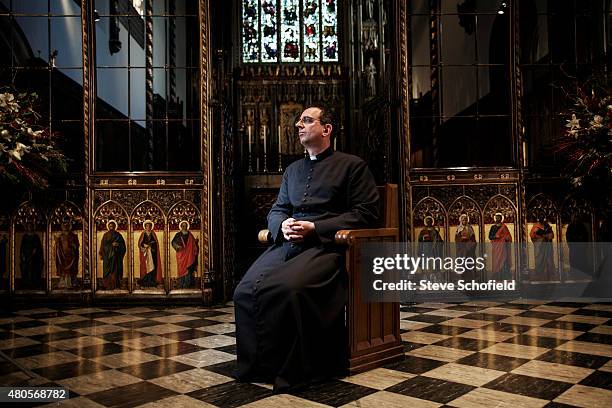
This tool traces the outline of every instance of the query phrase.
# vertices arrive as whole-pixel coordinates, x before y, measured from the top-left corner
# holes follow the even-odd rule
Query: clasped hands
[[[281,230],[285,239],[290,242],[303,242],[307,237],[315,232],[315,226],[313,222],[307,221],[298,221],[293,218],[287,218],[281,225]]]

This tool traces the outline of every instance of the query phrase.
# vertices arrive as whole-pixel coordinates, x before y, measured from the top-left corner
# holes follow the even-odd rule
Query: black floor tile
[[[414,374],[421,374],[425,372],[429,371],[447,363],[441,361],[424,358],[413,356],[404,356],[403,360],[385,365],[384,367],[390,369],[409,373]]]
[[[546,337],[533,336],[529,335],[523,334],[509,339],[504,341],[506,343],[518,344],[523,345],[541,347],[553,349],[566,342],[568,340]]]
[[[435,324],[430,326],[420,329],[418,331],[438,334],[455,336],[473,329],[468,328],[438,324]]]
[[[140,351],[159,356],[165,358],[186,354],[203,350],[203,348],[197,346],[189,343],[177,342],[144,349]]]
[[[502,315],[483,313],[472,313],[465,315],[459,318],[466,319],[485,321],[493,321],[491,322],[502,320],[508,318],[508,316],[506,315]]]
[[[545,312],[530,310],[518,314],[519,317],[533,318],[551,320],[555,320],[564,315],[555,313]]]
[[[41,335],[27,336],[30,338],[37,341],[44,343],[61,340],[71,339],[85,336],[85,335],[75,331],[69,330],[57,332],[49,333]]]
[[[146,337],[150,335],[148,334],[136,331],[130,331],[126,330],[124,331],[119,331],[110,333],[106,333],[101,335],[96,336],[104,339],[110,342],[119,342],[136,338]]]
[[[509,373],[484,385],[484,387],[510,393],[548,400],[552,400],[574,385],[572,384],[533,377]]]
[[[523,333],[532,329],[532,327],[530,326],[515,324],[495,322],[490,325],[485,327],[485,329],[490,330],[501,332],[519,334]]]
[[[34,369],[32,371],[41,376],[50,380],[55,381],[79,376],[101,371],[108,370],[109,368],[99,363],[96,363],[89,360],[81,360],[74,362],[66,363],[52,366]]]
[[[408,320],[418,322],[432,323],[433,324],[438,323],[452,319],[451,317],[444,316],[430,315],[426,315],[422,314],[420,315],[412,316],[405,320]]]
[[[147,318],[147,319],[161,317],[165,317],[174,315],[175,313],[159,310],[153,310],[155,311],[150,311],[138,313],[136,313],[132,316]]]
[[[67,323],[63,323],[57,324],[57,326],[70,330],[72,330],[90,327],[100,325],[100,323],[96,323],[91,321],[92,320],[83,320],[79,321],[71,322]]]
[[[92,320],[110,317],[114,317],[124,315],[121,313],[110,311],[98,311],[100,312],[96,312],[80,314],[78,315],[89,319]]]
[[[192,392],[187,395],[193,398],[221,407],[231,408],[254,402],[272,395],[272,391],[256,385],[247,383],[229,382],[226,383]]]
[[[174,374],[180,372],[193,369],[194,367],[173,360],[165,359],[160,359],[144,363],[120,368],[117,370],[136,377],[147,380],[161,377]]]
[[[590,316],[599,317],[612,318],[612,313],[611,311],[607,311],[590,309],[580,309],[575,311],[571,314],[575,315],[579,315]]]
[[[232,378],[236,378],[237,362],[236,360],[233,360],[204,367],[202,368],[206,370],[210,371]]]
[[[29,318],[36,319],[45,319],[50,318],[67,316],[69,314],[58,310],[56,310],[51,312],[46,312],[28,315]]]
[[[222,351],[227,353],[235,355],[237,354],[236,346],[234,343],[233,345],[225,346],[224,347],[216,348],[216,350]]]
[[[192,313],[188,313],[184,315],[198,317],[204,319],[208,317],[214,317],[222,315],[227,314],[227,313],[211,310],[208,310],[204,311],[200,311]]]
[[[577,341],[583,341],[587,342],[600,343],[610,345],[612,344],[612,335],[603,334],[599,333],[584,333],[574,339]]]
[[[593,324],[581,323],[562,321],[556,320],[545,324],[541,327],[561,329],[565,330],[582,331],[587,332],[598,325]]]
[[[23,347],[16,348],[12,349],[4,350],[4,353],[11,358],[15,359],[20,358],[49,353],[54,352],[59,350],[49,346],[46,344],[42,343]]]
[[[338,380],[333,379],[327,381],[310,385],[290,393],[295,396],[319,403],[336,407],[344,405],[352,401],[357,400],[378,391],[378,390],[367,387]]]
[[[588,305],[588,303],[576,302],[563,302],[560,301],[556,302],[552,302],[545,304],[548,306],[566,307],[571,308],[580,308],[584,307]]]
[[[578,366],[586,368],[597,369],[606,364],[609,358],[601,356],[584,354],[582,353],[558,350],[550,350],[537,358],[537,360],[545,361],[555,363]]]
[[[194,319],[196,320],[192,320],[174,323],[177,325],[190,328],[200,328],[208,326],[222,324],[222,322],[214,321],[203,319]],[[204,330],[206,329],[201,329]]]
[[[386,389],[388,391],[426,400],[442,403],[447,403],[473,390],[475,387],[469,385],[461,384],[443,380],[419,376],[400,383]]]
[[[456,305],[447,308],[445,309],[452,310],[462,311],[469,312],[478,312],[482,310],[487,309],[487,307],[481,306],[460,305]]]
[[[81,357],[90,359],[92,358],[115,354],[126,352],[130,350],[128,347],[115,343],[109,343],[111,342],[102,344],[90,346],[82,348],[67,350],[71,353],[77,355]]]
[[[484,340],[467,338],[459,337],[454,337],[447,339],[434,343],[434,345],[458,349],[473,351],[479,351],[483,349],[491,346],[495,344],[495,342]]]
[[[461,364],[478,367],[502,371],[510,371],[528,362],[529,360],[487,353],[480,353],[480,352],[465,357],[456,361],[456,363]]]
[[[12,331],[13,330],[32,328],[36,327],[49,325],[49,323],[47,322],[36,320],[27,320],[23,321],[17,322],[0,325],[0,329],[8,330]]]
[[[176,392],[149,382],[144,381],[138,383],[111,389],[87,395],[87,398],[104,406],[111,407],[133,407],[160,400],[177,394]]]
[[[177,332],[173,332],[160,335],[169,339],[180,341],[192,340],[193,339],[205,337],[213,335],[213,334],[205,332],[201,330],[195,329],[189,329],[183,330]]]
[[[165,323],[157,321],[146,319],[140,319],[142,320],[138,320],[114,324],[114,325],[126,328],[127,329],[131,329],[131,330],[140,328],[149,327],[160,325],[162,325]]]
[[[592,373],[587,377],[582,380],[579,384],[587,386],[601,388],[609,390],[612,390],[612,373],[597,370]]]

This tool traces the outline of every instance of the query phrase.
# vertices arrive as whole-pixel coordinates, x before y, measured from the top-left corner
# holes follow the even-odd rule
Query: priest
[[[365,162],[356,156],[334,151],[330,141],[333,129],[331,111],[323,107],[313,106],[304,111],[296,124],[301,142],[309,156],[290,164],[284,173],[278,197],[268,216],[268,226],[274,242],[254,263],[245,274],[234,293],[238,363],[237,374],[238,380],[273,383],[275,392],[281,392],[309,381],[326,378],[343,372],[347,361],[344,310],[347,297],[347,282],[342,249],[335,246],[334,235],[339,230],[374,226],[378,218],[378,195],[374,179]]]

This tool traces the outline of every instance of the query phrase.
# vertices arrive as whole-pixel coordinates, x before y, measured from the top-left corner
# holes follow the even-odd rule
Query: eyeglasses
[[[295,126],[297,126],[301,123],[308,125],[313,123],[316,121],[320,121],[320,119],[316,119],[308,116],[305,116],[301,118],[296,122]]]

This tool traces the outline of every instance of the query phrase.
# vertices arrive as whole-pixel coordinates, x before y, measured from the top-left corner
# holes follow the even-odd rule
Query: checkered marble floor
[[[0,350],[9,360],[0,362],[0,386],[62,385],[70,389],[71,399],[60,405],[79,407],[238,407],[441,407],[544,407],[612,407],[612,303],[560,302],[521,300],[508,303],[478,302],[460,304],[429,303],[401,306],[401,330],[406,352],[404,360],[355,376],[327,381],[290,394],[273,395],[268,384],[238,384],[231,376],[235,363],[235,330],[232,305],[214,308],[188,307],[164,308],[151,307],[66,309],[42,308],[0,314]]]

